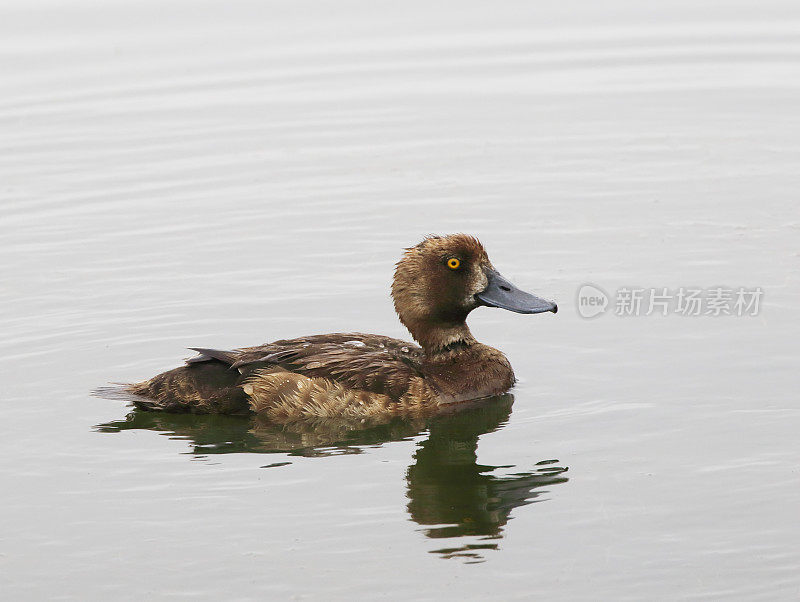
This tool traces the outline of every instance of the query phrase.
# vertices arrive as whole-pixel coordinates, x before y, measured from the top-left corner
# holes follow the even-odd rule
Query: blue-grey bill
[[[549,312],[556,313],[558,308],[556,303],[539,297],[519,289],[494,270],[487,270],[488,284],[486,289],[475,296],[482,305],[500,308],[519,313],[530,314]]]

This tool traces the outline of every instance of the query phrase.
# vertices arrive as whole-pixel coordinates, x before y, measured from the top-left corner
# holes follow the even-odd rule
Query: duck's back
[[[423,355],[420,347],[401,340],[383,336],[358,333],[336,333],[276,341],[264,345],[234,350],[194,349],[201,354],[188,360],[185,365],[128,388],[136,397],[134,402],[143,409],[203,413],[244,413],[255,411],[282,418],[351,414],[360,415],[401,412],[430,400],[420,367]]]

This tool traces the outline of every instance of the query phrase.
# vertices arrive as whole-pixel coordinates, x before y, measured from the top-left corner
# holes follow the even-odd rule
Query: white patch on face
[[[477,305],[475,298],[475,295],[485,290],[488,285],[488,279],[482,267],[480,265],[473,268],[470,280],[470,285],[467,296],[465,298],[464,302],[466,307],[473,307]]]

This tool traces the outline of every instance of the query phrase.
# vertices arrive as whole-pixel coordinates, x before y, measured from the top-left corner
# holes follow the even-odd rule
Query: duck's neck
[[[514,383],[514,373],[506,357],[499,351],[476,341],[465,324],[457,328],[434,329],[426,333],[429,338],[423,344],[425,356],[420,365],[426,383],[436,394],[439,404],[455,403],[500,394],[509,390]],[[430,340],[435,340],[437,344],[432,344]]]
[[[423,323],[415,324],[413,328],[409,328],[410,332],[423,348],[428,356],[451,350],[455,348],[470,346],[477,342],[464,321],[456,323],[448,324],[427,324]]]

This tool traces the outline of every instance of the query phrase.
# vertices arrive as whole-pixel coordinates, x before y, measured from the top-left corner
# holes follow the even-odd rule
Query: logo
[[[614,303],[613,312],[617,317],[644,316],[658,315],[703,316],[719,317],[724,316],[759,316],[764,291],[761,287],[749,288],[744,287],[732,288],[717,286],[708,288],[686,287],[671,289],[664,287],[627,287],[617,288],[613,299]],[[579,315],[587,319],[593,318],[607,312],[611,303],[611,297],[599,286],[587,283],[580,286],[578,290],[576,307]]]
[[[593,318],[603,313],[607,310],[609,303],[609,296],[604,290],[597,286],[592,284],[584,284],[579,289],[577,295],[577,310],[580,316],[584,318]]]

